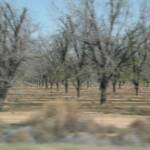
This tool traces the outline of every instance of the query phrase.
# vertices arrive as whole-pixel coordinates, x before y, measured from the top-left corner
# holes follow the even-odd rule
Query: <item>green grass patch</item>
[[[149,150],[150,148],[150,146],[142,147],[143,146],[139,147],[140,146],[132,147],[127,147],[121,146],[117,147],[113,146],[96,146],[80,145],[75,145],[61,144],[57,144],[53,145],[55,144],[47,145],[43,144],[43,145],[38,144],[34,145],[26,144],[27,145],[23,144],[13,145],[15,144],[8,145],[2,144],[0,146],[0,150]]]

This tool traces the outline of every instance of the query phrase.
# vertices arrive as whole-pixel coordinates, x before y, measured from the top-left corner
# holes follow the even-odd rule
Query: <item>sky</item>
[[[58,19],[65,11],[66,6],[65,8],[64,0],[0,0],[1,1],[6,1],[13,4],[16,9],[21,9],[22,7],[26,7],[28,10],[28,12],[35,23],[39,25],[40,29],[39,35],[40,34],[44,34],[53,33],[57,28],[58,23]],[[134,8],[136,12],[136,10],[140,0],[131,0],[129,1],[133,1],[133,2],[135,6]],[[106,1],[104,0],[98,0],[99,2],[102,1]]]
[[[4,1],[11,3],[16,9],[20,9],[24,7],[26,7],[28,10],[29,15],[30,15],[33,20],[33,22],[39,26],[40,30],[40,34],[48,34],[49,32],[51,33],[55,30],[57,29],[58,19],[61,14],[62,14],[61,10],[62,12],[65,8],[65,6],[63,0],[0,0],[1,1],[3,2]]]

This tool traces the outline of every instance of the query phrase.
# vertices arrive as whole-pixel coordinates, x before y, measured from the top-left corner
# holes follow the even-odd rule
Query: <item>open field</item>
[[[121,147],[107,146],[106,147],[100,146],[101,147],[95,146],[89,146],[85,145],[87,146],[79,145],[69,145],[59,144],[55,145],[57,144],[47,145],[30,145],[21,144],[17,145],[0,145],[0,149],[3,150],[149,150],[150,148],[149,146],[144,147],[140,146],[142,147],[137,146],[131,147],[127,147],[119,146]]]
[[[88,112],[88,116],[92,116],[95,121],[104,125],[111,125],[116,126],[120,128],[125,128],[133,122],[138,119],[143,119],[147,118],[150,113],[150,87],[141,87],[140,91],[137,97],[134,92],[133,87],[127,84],[120,89],[117,89],[117,91],[114,95],[110,86],[108,93],[108,101],[106,105],[100,106],[99,101],[99,92],[98,87],[82,88],[81,93],[81,97],[79,98],[76,97],[76,92],[74,88],[70,87],[68,95],[67,93],[66,95],[62,86],[58,92],[55,88],[51,90],[52,89],[39,88],[34,85],[17,85],[10,89],[8,94],[4,103],[4,110],[0,114],[0,120],[5,123],[14,124],[24,122],[37,113],[43,110],[45,105],[52,102],[56,100],[66,100],[67,102],[76,101],[79,105],[81,109],[85,112],[85,116]],[[148,115],[145,117],[142,115]]]
[[[75,91],[72,87],[67,95],[65,94],[62,87],[58,92],[55,88],[53,90],[42,88],[38,88],[35,86],[20,86],[14,87],[10,89],[6,99],[5,99],[3,111],[0,112],[0,122],[6,124],[6,128],[2,125],[2,141],[7,141],[11,143],[15,143],[19,141],[26,141],[30,143],[41,143],[39,142],[52,143],[56,142],[61,143],[75,143],[72,141],[77,141],[78,144],[83,144],[93,142],[96,146],[98,142],[102,145],[122,145],[120,144],[126,145],[130,144],[137,145],[137,144],[141,145],[145,143],[149,143],[149,109],[144,109],[149,107],[148,103],[149,92],[148,94],[149,87],[143,91],[144,87],[140,90],[143,90],[139,96],[135,96],[132,88],[128,84],[126,86],[118,90],[116,94],[111,93],[111,87],[108,92],[108,101],[105,105],[101,106],[98,99],[100,93],[96,87],[87,88],[83,88],[81,92],[81,97],[77,99]],[[134,106],[134,109],[129,109],[134,101],[137,97],[141,97],[137,100],[140,102],[144,102],[142,109],[140,103]],[[79,147],[68,147],[64,149],[82,149]],[[61,147],[55,146],[50,149],[61,149]],[[113,99],[117,95],[121,96],[119,98]],[[128,107],[124,107],[126,102],[128,102]],[[128,92],[130,87],[129,95],[123,93]],[[148,92],[143,96],[143,100],[141,94]],[[120,105],[115,102],[120,100]],[[91,149],[99,149],[99,147],[95,147]],[[131,100],[125,99],[130,96]],[[111,147],[104,147],[106,150]],[[38,147],[43,150],[43,147]],[[32,147],[37,147],[35,145]]]
[[[20,86],[14,87],[10,89],[7,97],[4,103],[5,109],[18,111],[16,110],[28,111],[39,110],[43,109],[43,106],[55,100],[65,100],[69,102],[71,101],[75,101],[79,102],[80,106],[81,109],[87,112],[94,112],[113,113],[122,114],[149,115],[150,113],[150,87],[147,87],[141,86],[138,97],[135,95],[135,91],[131,85],[126,84],[126,85],[121,88],[116,90],[118,91],[114,94],[112,91],[111,86],[109,89],[107,94],[108,96],[108,100],[107,104],[100,106],[99,101],[99,97],[100,93],[97,87],[94,86],[87,89],[85,87],[81,89],[81,97],[79,98],[76,97],[76,92],[74,88],[72,87],[69,88],[69,93],[65,95],[64,89],[62,86],[58,92],[55,88],[53,90],[42,88],[38,88],[35,86]]]

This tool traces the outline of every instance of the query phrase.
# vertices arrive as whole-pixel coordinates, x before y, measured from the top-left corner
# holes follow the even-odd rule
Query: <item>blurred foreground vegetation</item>
[[[17,125],[10,125],[0,124],[0,143],[18,144],[22,143],[33,144],[45,144],[58,143],[56,144],[64,143],[82,145],[91,145],[107,146],[111,145],[120,146],[144,146],[150,144],[150,118],[140,120],[136,120],[125,129],[118,128],[114,126],[104,126],[99,123],[95,122],[91,117],[86,117],[84,113],[80,110],[77,103],[73,102],[57,101],[49,104],[47,107],[45,106],[44,112],[40,112],[31,118],[23,124]],[[5,149],[0,147],[0,150]]]

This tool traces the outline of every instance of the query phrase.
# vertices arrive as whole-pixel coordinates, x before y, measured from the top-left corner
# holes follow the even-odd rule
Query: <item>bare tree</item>
[[[86,29],[84,34],[81,38],[86,45],[88,46],[89,52],[89,57],[91,57],[92,63],[93,63],[95,67],[94,68],[97,73],[98,78],[100,85],[101,92],[101,96],[100,100],[101,104],[105,103],[107,99],[106,95],[109,81],[111,80],[114,74],[114,72],[118,72],[124,68],[122,67],[125,67],[129,65],[129,61],[136,52],[136,49],[132,49],[130,48],[136,45],[135,41],[132,41],[131,38],[134,32],[138,31],[137,30],[136,26],[131,28],[130,24],[128,22],[129,12],[128,8],[127,1],[121,0],[123,1],[117,0],[109,0],[107,4],[107,10],[100,19],[101,20],[98,20],[95,13],[96,13],[93,0],[89,0],[84,2],[85,10],[84,20],[85,22],[85,29]]]
[[[0,90],[1,98],[2,99],[4,99],[6,95],[8,88],[10,87],[13,80],[16,72],[21,63],[25,60],[26,52],[26,51],[29,47],[29,43],[31,36],[30,23],[27,14],[27,9],[23,8],[22,12],[17,12],[12,6],[7,3],[5,3],[0,5],[0,53],[0,84],[1,92]],[[29,25],[28,27],[27,29],[27,25]]]
[[[147,59],[149,59],[149,52],[150,34],[150,29],[149,31],[150,21],[149,23],[150,14],[146,11],[149,10],[150,6],[148,2],[144,1],[145,2],[141,4],[141,6],[138,24],[137,25],[137,29],[138,29],[135,35],[133,33],[134,37],[134,41],[136,41],[136,45],[138,45],[135,47],[137,51],[133,57],[132,60],[132,74],[133,72],[132,82],[134,86],[136,93],[137,96],[139,92],[139,88],[140,80],[142,80],[142,73],[146,65],[148,64]],[[138,33],[138,37],[137,35]],[[142,44],[141,42],[142,40]]]

